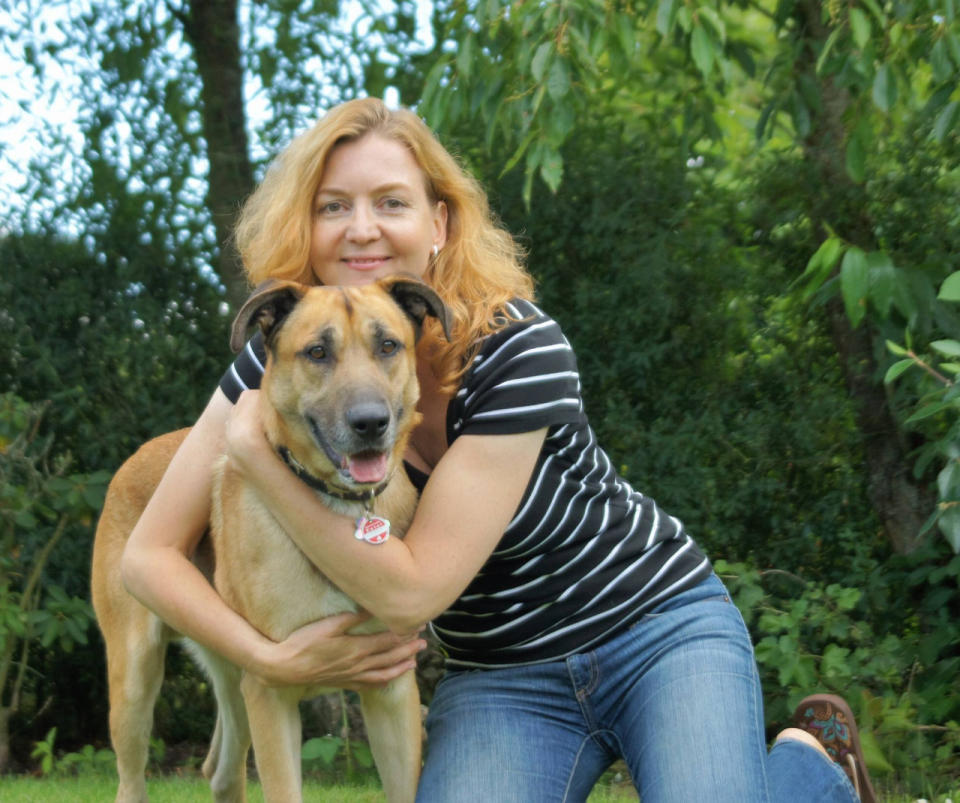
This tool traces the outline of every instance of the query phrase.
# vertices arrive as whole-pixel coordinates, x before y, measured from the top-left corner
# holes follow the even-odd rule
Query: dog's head
[[[419,420],[415,346],[426,316],[436,317],[449,337],[449,312],[435,291],[416,279],[394,275],[360,287],[310,287],[291,282],[270,281],[257,288],[238,313],[231,335],[231,345],[237,352],[243,345],[247,330],[254,322],[261,327],[267,348],[267,364],[261,387],[270,404],[264,405],[264,427],[274,446],[284,446],[309,473],[339,488],[358,490],[378,486],[399,464],[411,432]]]

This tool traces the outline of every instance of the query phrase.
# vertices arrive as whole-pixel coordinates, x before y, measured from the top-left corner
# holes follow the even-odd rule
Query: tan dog
[[[258,289],[238,314],[230,340],[235,351],[242,347],[247,327],[254,321],[263,329],[268,357],[262,384],[265,433],[273,446],[331,508],[358,519],[370,511],[390,521],[392,537],[402,535],[413,516],[417,496],[402,467],[402,457],[411,432],[418,421],[415,340],[426,314],[437,316],[447,332],[447,311],[435,293],[417,280],[393,277],[359,288],[306,287],[288,282],[270,282]],[[161,684],[166,644],[177,635],[124,590],[119,575],[120,558],[127,539],[187,430],[181,430],[149,441],[121,467],[111,483],[96,534],[91,580],[94,606],[107,647],[111,731],[120,777],[117,801],[146,801],[144,776],[154,703]],[[210,539],[204,539],[194,561],[209,573],[224,600],[268,637],[279,641],[304,624],[337,613],[356,610],[356,606],[311,565],[224,457],[215,464]],[[301,799],[299,700],[330,690],[301,687],[270,688],[217,655],[191,642],[192,649],[211,677],[218,702],[217,724],[203,769],[217,801],[244,801],[246,757],[251,741],[266,800],[284,803]],[[413,801],[420,770],[420,708],[414,673],[410,671],[383,688],[359,694],[372,751],[389,801]],[[385,626],[371,620],[356,632],[382,631]]]

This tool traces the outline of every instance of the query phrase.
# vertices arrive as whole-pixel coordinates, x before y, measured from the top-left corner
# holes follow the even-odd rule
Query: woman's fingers
[[[276,645],[277,658],[274,663],[274,671],[262,678],[263,682],[273,685],[321,685],[353,689],[382,685],[416,666],[416,654],[427,645],[417,634],[399,636],[389,631],[366,634],[351,634],[348,630],[368,620],[369,613],[335,615],[304,626]]]

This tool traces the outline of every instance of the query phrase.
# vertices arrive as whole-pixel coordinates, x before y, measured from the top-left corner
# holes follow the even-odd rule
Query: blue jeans
[[[633,627],[596,649],[546,664],[503,669],[448,672],[438,686],[427,718],[427,754],[417,798],[422,803],[531,803],[585,800],[599,777],[619,756],[624,759],[644,803],[781,803],[787,801],[854,803],[858,799],[842,768],[813,748],[798,742],[779,742],[768,755],[765,744],[761,692],[749,633],[719,578],[713,577],[665,602]]]

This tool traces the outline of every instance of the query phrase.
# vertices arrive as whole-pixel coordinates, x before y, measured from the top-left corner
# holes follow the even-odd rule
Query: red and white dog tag
[[[356,523],[355,538],[371,544],[378,545],[383,543],[389,538],[390,530],[390,524],[388,520],[379,516],[369,515],[371,516],[363,515]]]

